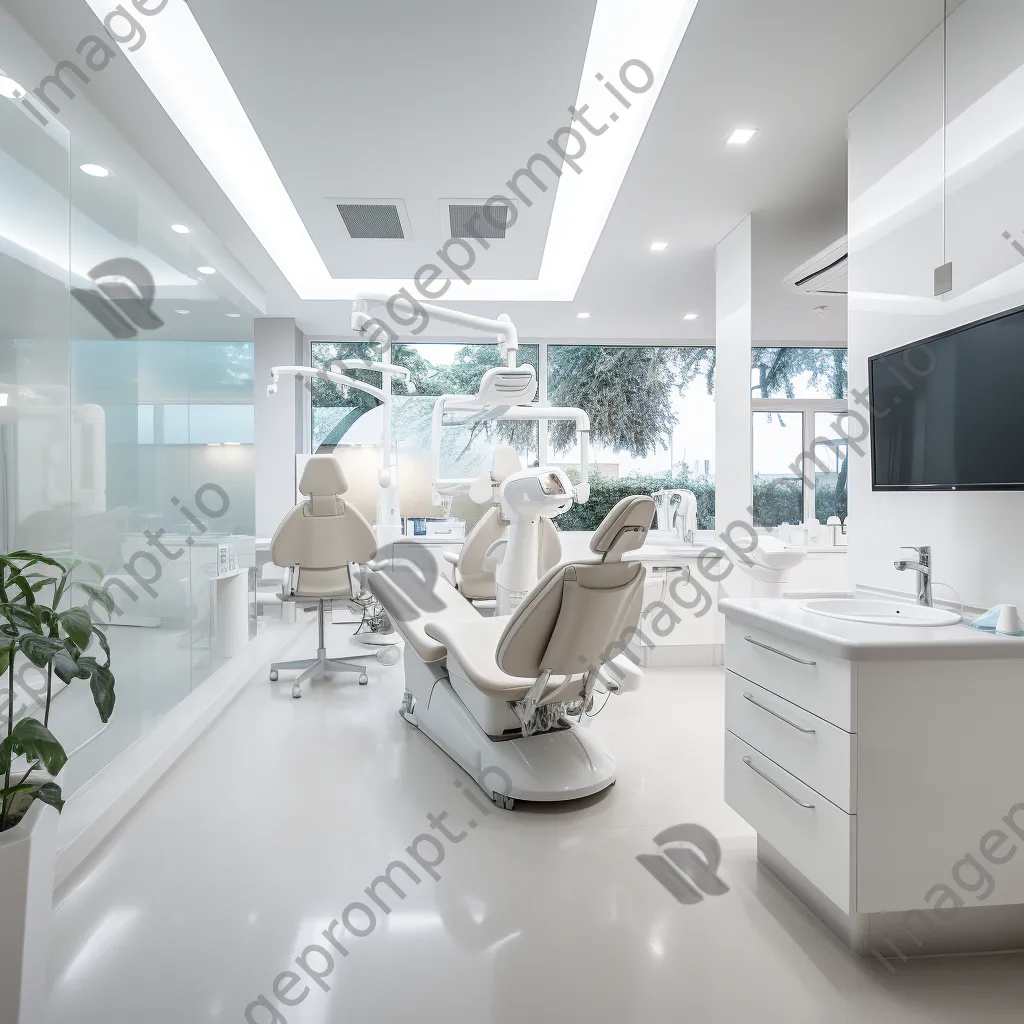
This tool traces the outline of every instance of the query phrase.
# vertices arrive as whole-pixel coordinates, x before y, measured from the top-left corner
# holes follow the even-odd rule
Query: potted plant
[[[7,706],[0,725],[0,1010],[3,1024],[38,1024],[43,1020],[47,987],[48,933],[51,914],[57,835],[57,816],[64,805],[58,778],[68,756],[48,726],[55,685],[70,685],[76,680],[88,680],[99,716],[105,724],[113,712],[115,698],[108,643],[86,607],[72,605],[71,594],[77,589],[111,613],[114,601],[102,587],[71,579],[82,562],[65,562],[36,553],[20,551],[0,557],[0,678],[6,685]],[[15,670],[19,659],[25,659],[45,674],[45,696],[33,714],[15,715]],[[89,653],[95,642],[100,658]]]

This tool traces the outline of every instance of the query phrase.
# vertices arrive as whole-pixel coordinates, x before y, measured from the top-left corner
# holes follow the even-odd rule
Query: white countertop
[[[801,610],[799,600],[772,598],[731,598],[720,601],[718,607],[728,621],[769,631],[829,654],[850,660],[911,660],[938,658],[1024,658],[1024,639],[998,635],[973,629],[963,622],[957,625],[917,627],[873,624],[832,618]]]

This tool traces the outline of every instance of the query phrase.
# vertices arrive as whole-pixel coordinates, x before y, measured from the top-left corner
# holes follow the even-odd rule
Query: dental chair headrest
[[[492,462],[491,476],[495,482],[501,483],[509,476],[522,469],[520,457],[513,447],[505,445],[499,445],[494,452]]]
[[[312,455],[306,463],[299,484],[299,492],[309,497],[331,496],[344,494],[347,490],[347,482],[339,460],[331,455]]]
[[[624,553],[641,547],[645,542],[655,514],[656,508],[654,500],[646,495],[635,495],[621,499],[606,516],[592,538],[590,545],[592,551],[603,556],[602,561],[618,561]]]

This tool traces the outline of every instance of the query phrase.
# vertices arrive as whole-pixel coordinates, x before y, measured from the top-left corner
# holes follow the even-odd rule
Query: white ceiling
[[[700,0],[573,303],[471,303],[465,307],[486,316],[508,311],[524,337],[711,338],[714,332],[714,245],[749,212],[763,212],[763,314],[754,321],[759,340],[838,340],[845,336],[845,304],[831,300],[826,316],[811,311],[824,300],[789,295],[769,283],[845,231],[846,113],[942,19],[942,0]],[[523,0],[513,8],[470,1],[343,3],[309,0],[191,0],[190,5],[326,264],[335,276],[410,277],[442,242],[438,199],[489,197],[567,119],[566,108],[576,97],[596,0]],[[348,302],[302,302],[127,61],[117,60],[89,84],[87,94],[267,290],[269,315],[293,315],[308,334],[347,333]],[[74,53],[75,44],[98,25],[85,0],[2,0],[56,60]],[[476,269],[477,277],[537,277],[554,191],[550,190]],[[328,197],[404,198],[415,238],[400,242],[349,240]],[[737,124],[761,129],[746,148],[724,146],[725,135]],[[647,251],[656,238],[670,243],[660,255]],[[686,310],[701,316],[683,324]]]

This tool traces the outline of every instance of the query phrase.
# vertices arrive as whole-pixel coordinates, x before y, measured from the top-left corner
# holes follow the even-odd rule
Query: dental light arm
[[[515,366],[518,338],[516,329],[507,314],[500,314],[497,319],[490,319],[426,303],[414,303],[401,297],[391,297],[376,295],[361,296],[353,303],[352,318],[352,329],[363,335],[369,328],[375,328],[374,338],[381,328],[380,322],[369,315],[369,305],[384,305],[391,311],[398,307],[403,313],[408,312],[414,317],[421,316],[444,323],[468,328],[497,336],[501,357],[510,368]]]
[[[384,375],[397,377],[403,380],[409,393],[415,392],[415,387],[412,382],[411,371],[407,368],[395,364],[366,359],[353,358],[335,360],[330,363],[330,370],[336,374],[342,374],[347,370],[361,370],[380,373]]]
[[[319,368],[303,366],[276,366],[271,369],[271,383],[267,385],[267,394],[271,395],[277,393],[280,374],[291,375],[304,379],[317,378],[357,390],[370,395],[382,402],[386,400],[384,390],[347,376]]]
[[[507,422],[513,421],[566,420],[574,421],[580,438],[581,458],[580,468],[581,480],[573,489],[575,499],[582,504],[588,501],[590,496],[589,475],[589,444],[590,422],[586,412],[576,408],[527,405],[507,407],[493,406],[483,409],[465,396],[445,395],[435,402],[432,420],[432,469],[434,484],[435,505],[440,497],[468,492],[476,478],[441,478],[441,435],[444,413],[449,412],[474,412],[473,423],[485,419]]]

